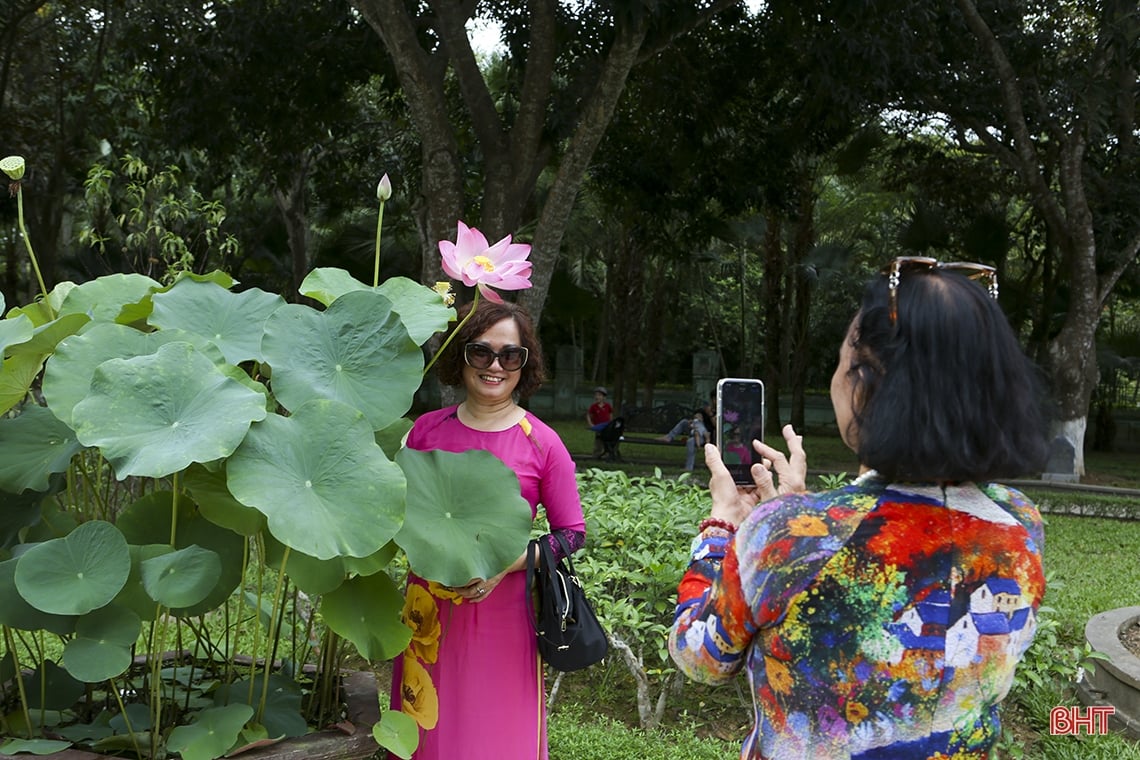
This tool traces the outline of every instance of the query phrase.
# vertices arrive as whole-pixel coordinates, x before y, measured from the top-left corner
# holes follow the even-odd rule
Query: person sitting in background
[[[595,433],[593,457],[600,457],[604,454],[604,443],[600,434],[610,424],[613,414],[613,407],[608,401],[608,392],[604,386],[596,386],[594,390],[594,403],[589,406],[586,415],[588,426]]]
[[[670,431],[664,435],[660,436],[658,440],[669,442],[680,436],[686,436],[686,457],[684,470],[691,473],[694,469],[697,448],[715,442],[715,423],[714,418],[715,390],[710,393],[710,399],[702,407],[695,409],[691,415],[678,421]]]
[[[841,346],[830,392],[842,440],[858,454],[862,470],[856,481],[835,491],[807,493],[803,441],[789,425],[783,429],[789,457],[757,440],[753,445],[764,459],[751,468],[755,487],[736,487],[713,445],[704,449],[710,473],[711,517],[702,523],[681,585],[668,650],[680,669],[690,678],[717,684],[746,668],[752,685],[756,722],[742,747],[741,758],[839,760],[922,758],[988,758],[1001,733],[998,707],[1013,682],[1015,668],[1031,643],[1046,585],[1042,567],[1043,525],[1037,509],[1020,491],[991,481],[1038,472],[1048,449],[1037,375],[996,302],[996,272],[988,266],[901,257],[871,281]]]

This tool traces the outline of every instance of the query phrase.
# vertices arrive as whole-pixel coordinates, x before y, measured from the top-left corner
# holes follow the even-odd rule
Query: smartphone
[[[764,387],[762,381],[756,379],[734,378],[723,378],[717,382],[716,429],[716,442],[721,452],[722,459],[737,484],[753,484],[750,468],[754,461],[760,460],[752,445],[752,440],[757,439],[763,440],[764,422]]]

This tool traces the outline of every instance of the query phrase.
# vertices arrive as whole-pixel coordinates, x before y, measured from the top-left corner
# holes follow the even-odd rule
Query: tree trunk
[[[777,435],[782,425],[779,403],[782,349],[785,334],[782,329],[782,313],[784,309],[784,274],[785,264],[783,247],[781,243],[782,215],[776,208],[770,206],[766,212],[766,226],[763,244],[764,268],[763,279],[764,339],[763,380],[765,384],[766,434]]]
[[[964,18],[994,67],[1000,87],[1005,125],[1009,135],[1009,144],[1002,143],[985,129],[975,131],[997,157],[1016,169],[1063,256],[1071,300],[1060,332],[1046,345],[1046,361],[1056,413],[1051,430],[1053,437],[1068,441],[1074,452],[1072,475],[1078,478],[1084,474],[1084,441],[1091,398],[1098,377],[1095,338],[1101,310],[1126,267],[1132,263],[1140,249],[1140,233],[1133,232],[1121,255],[1114,257],[1110,271],[1098,277],[1093,214],[1085,193],[1085,158],[1087,122],[1095,121],[1098,114],[1070,114],[1070,122],[1052,124],[1053,142],[1057,147],[1059,191],[1049,182],[1041,168],[1052,164],[1039,154],[1025,116],[1019,78],[1001,44],[979,12],[973,0],[955,0]]]
[[[308,223],[306,209],[308,161],[303,158],[294,164],[297,168],[289,178],[287,186],[273,188],[273,197],[285,227],[290,255],[291,277],[291,288],[294,299],[299,299],[300,287],[310,268],[308,249]]]
[[[797,203],[798,209],[791,253],[791,286],[794,290],[791,321],[791,351],[789,359],[789,384],[791,388],[790,422],[801,433],[805,427],[805,408],[808,359],[811,350],[809,344],[810,311],[812,283],[804,264],[805,260],[815,241],[814,220],[815,199],[814,182],[814,171],[805,167],[800,173],[797,185]]]
[[[450,238],[466,207],[463,189],[466,170],[450,112],[452,102],[445,90],[445,70],[452,67],[483,163],[482,230],[491,241],[517,230],[529,212],[537,215],[530,258],[533,264],[532,287],[520,293],[517,301],[529,310],[536,322],[540,319],[573,205],[593,155],[613,115],[631,69],[641,59],[651,13],[628,14],[613,31],[612,42],[596,67],[577,66],[583,74],[569,84],[583,93],[564,151],[557,157],[550,136],[550,95],[560,34],[555,0],[531,0],[527,4],[528,49],[516,116],[509,128],[499,117],[463,27],[477,4],[428,0],[423,18],[412,19],[404,0],[350,0],[382,40],[393,61],[423,148],[422,192],[417,215],[423,254],[423,282],[443,280],[436,246],[440,239]],[[554,159],[558,168],[538,210],[536,196],[537,181]],[[692,18],[690,29],[735,3],[730,0],[716,0]],[[426,51],[420,44],[424,22],[431,26],[440,41]]]

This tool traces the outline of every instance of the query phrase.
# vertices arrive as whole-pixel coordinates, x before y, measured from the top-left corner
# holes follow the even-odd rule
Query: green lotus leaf
[[[456,315],[455,310],[445,304],[441,295],[432,289],[405,277],[394,277],[387,280],[379,286],[378,291],[392,301],[394,310],[399,314],[412,340],[418,345],[422,345],[435,333],[445,330]]]
[[[207,354],[216,364],[225,362],[220,350],[198,335],[178,330],[169,330],[145,333],[130,327],[113,323],[100,322],[87,324],[78,334],[63,339],[57,346],[45,369],[43,385],[44,396],[52,413],[71,426],[73,409],[88,393],[96,368],[109,359],[123,359],[154,354],[161,346],[174,342],[188,342]]]
[[[44,357],[40,355],[28,354],[21,354],[4,360],[0,368],[0,414],[5,413],[26,398],[44,362]]]
[[[90,683],[97,683],[118,676],[127,670],[132,663],[132,647],[137,642],[141,627],[141,621],[135,613],[128,609],[110,605],[90,612],[77,620],[75,630],[75,637],[68,641],[63,650],[62,665],[76,679]]]
[[[532,521],[531,507],[521,496],[518,478],[498,458],[488,452],[475,450],[459,453],[440,451],[420,451],[404,448],[395,459],[404,471],[408,482],[406,519],[395,541],[405,550],[411,569],[421,577],[451,586],[464,585],[474,578],[492,578],[522,556],[528,540]]]
[[[85,684],[76,679],[53,660],[47,659],[42,661],[40,667],[23,677],[25,694],[28,698],[28,705],[32,710],[60,711],[71,710],[83,695],[85,690]],[[41,687],[43,690],[41,700]]]
[[[222,270],[213,270],[207,273],[201,274],[190,272],[183,272],[178,275],[175,284],[187,279],[200,283],[211,283],[228,290],[232,289],[239,281],[235,280],[230,274]],[[163,292],[170,289],[166,288]]]
[[[72,743],[68,741],[41,739],[34,739],[30,740],[13,738],[0,743],[0,753],[7,755],[13,755],[21,753],[27,753],[39,756],[62,752],[71,747]]]
[[[262,360],[261,344],[266,318],[286,302],[281,296],[256,289],[234,293],[211,282],[200,282],[184,277],[166,292],[152,296],[154,307],[149,323],[163,329],[177,328],[198,334],[218,345],[228,362],[235,364],[248,360]]]
[[[404,650],[411,640],[412,631],[401,620],[404,598],[387,573],[377,573],[371,576],[349,578],[337,589],[323,597],[321,608],[322,617],[329,629],[353,644],[361,656],[376,661],[391,659]]]
[[[124,711],[116,713],[110,720],[109,724],[116,733],[123,734],[131,730],[136,732],[135,736],[141,738],[147,735],[139,732],[149,731],[152,725],[152,716],[148,705],[133,702],[125,705]],[[129,735],[118,737],[129,740],[121,746],[125,748],[130,746]]]
[[[185,488],[190,492],[204,517],[211,522],[243,536],[250,537],[262,531],[266,524],[265,516],[255,509],[246,506],[237,501],[228,490],[224,465],[212,470],[201,464],[194,464],[186,471],[183,481]]]
[[[339,296],[323,313],[294,303],[282,306],[268,318],[262,349],[265,359],[272,369],[272,385],[275,396],[285,408],[294,411],[303,403],[316,399],[336,400],[363,411],[374,430],[383,429],[406,413],[421,382],[423,359],[421,350],[410,338],[390,300],[372,291],[356,291]]]
[[[73,287],[66,295],[58,311],[59,316],[70,314],[86,314],[93,320],[111,322],[115,321],[123,307],[140,301],[152,291],[161,288],[161,284],[146,276],[136,273],[104,275],[94,280]]]
[[[41,520],[27,530],[23,538],[25,544],[32,544],[66,536],[75,530],[80,523],[79,516],[74,510],[61,504],[55,499],[46,499],[41,502]],[[53,484],[58,482],[53,479]]]
[[[57,284],[52,290],[46,300],[37,300],[27,305],[11,308],[6,317],[10,319],[22,315],[27,316],[33,323],[37,327],[48,324],[59,315],[62,303],[68,293],[77,286],[74,282],[65,281]]]
[[[200,615],[221,606],[241,582],[244,540],[241,536],[206,519],[197,508],[192,500],[183,495],[179,498],[173,548],[180,549],[195,545],[210,550],[221,559],[221,572],[212,590],[202,601],[183,608],[175,606],[172,610],[177,615],[190,617]],[[172,514],[174,510],[174,494],[169,491],[160,491],[141,498],[129,505],[118,516],[116,524],[132,545],[164,544],[170,550]],[[140,563],[154,555],[140,556]]]
[[[406,436],[413,424],[410,419],[403,417],[383,429],[375,432],[375,440],[389,458],[394,458],[403,445]]]
[[[108,604],[123,587],[130,573],[130,558],[126,539],[116,526],[104,521],[93,520],[81,524],[67,536],[47,541],[31,548],[17,559],[15,582],[20,595],[38,610],[58,615],[82,615]]]
[[[111,605],[129,610],[142,620],[149,621],[156,620],[161,611],[158,604],[144,589],[142,574],[142,565],[146,560],[176,551],[168,544],[157,543],[140,545],[130,544],[131,572],[123,588],[113,601]]]
[[[89,722],[56,727],[56,732],[63,738],[76,743],[88,743],[113,735],[113,730],[109,725],[113,715],[109,709],[103,709]]]
[[[286,573],[290,580],[304,593],[313,596],[324,594],[336,588],[344,581],[346,574],[344,559],[338,556],[324,561],[294,550],[289,550],[288,558],[286,562]],[[266,566],[279,571],[287,547],[270,535],[265,538],[264,560]]]
[[[392,540],[374,554],[364,558],[347,557],[343,559],[345,569],[348,574],[367,576],[384,570],[396,555],[399,550],[398,545]]]
[[[264,709],[261,714],[261,723],[265,728],[268,737],[278,738],[302,736],[308,732],[308,726],[302,712],[302,691],[299,684],[293,679],[280,674],[270,674]],[[214,696],[214,703],[220,706],[227,704],[247,704],[251,690],[255,701],[260,701],[264,676],[260,673],[252,679],[237,680],[229,686],[221,685]]]
[[[39,523],[41,519],[41,503],[46,498],[43,493],[29,491],[17,494],[0,490],[0,504],[4,505],[0,512],[0,561],[8,559],[9,549],[25,540],[23,535],[24,530]]]
[[[345,270],[337,268],[318,268],[310,272],[301,284],[300,292],[304,295],[318,301],[327,306],[346,293],[364,290],[369,290],[381,293],[392,301],[394,310],[399,314],[411,338],[417,345],[421,345],[435,333],[444,330],[455,317],[455,310],[444,303],[442,296],[430,288],[405,277],[392,277],[374,289],[357,280]]]
[[[74,455],[82,448],[72,431],[46,408],[28,404],[18,416],[0,418],[0,489],[18,494],[25,490],[47,491],[51,474],[65,471]]]
[[[119,480],[131,475],[161,478],[186,468],[190,463],[210,461],[231,455],[245,436],[251,423],[265,418],[264,397],[220,372],[213,361],[187,343],[177,342],[162,346],[154,355],[108,360],[96,369],[89,394],[73,409],[73,424],[80,443],[98,447],[114,467]]]
[[[213,760],[224,756],[235,743],[245,723],[252,718],[254,711],[249,705],[239,704],[233,704],[223,707],[208,708],[199,713],[192,724],[174,727],[167,742],[168,749],[180,753],[182,760]]]
[[[0,356],[4,355],[10,346],[25,343],[31,339],[35,328],[30,318],[22,314],[12,318],[0,320]]]
[[[73,632],[77,618],[73,616],[49,614],[30,605],[20,594],[15,584],[15,575],[18,559],[11,559],[0,563],[0,625],[27,631],[45,630],[63,636]]]
[[[314,269],[307,274],[299,288],[300,293],[321,303],[326,307],[330,305],[340,296],[346,293],[364,290],[374,290],[370,286],[358,280],[345,270],[340,268],[324,267]]]
[[[373,737],[379,745],[403,760],[410,760],[418,745],[419,737],[419,727],[414,718],[409,715],[398,710],[388,710],[383,713],[380,721],[374,724],[372,730]]]
[[[192,544],[185,548],[143,561],[141,567],[143,585],[149,595],[163,606],[174,609],[191,607],[201,602],[216,585],[221,575],[221,562],[217,553]]]
[[[373,439],[372,428],[360,412],[333,400],[311,401],[297,408],[291,417],[272,415],[252,426],[245,440],[227,462],[227,487],[237,500],[267,515],[270,532],[286,546],[321,560],[342,556],[364,557],[374,553],[395,536],[403,518],[405,481],[400,468],[386,458]]]
[[[92,320],[85,314],[73,314],[61,316],[45,325],[36,327],[31,339],[11,348],[10,354],[34,354],[47,355],[53,352],[60,341],[77,332]]]

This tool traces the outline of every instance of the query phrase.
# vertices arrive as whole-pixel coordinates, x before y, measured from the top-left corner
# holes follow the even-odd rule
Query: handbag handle
[[[537,635],[542,635],[537,626],[537,615],[534,608],[534,597],[532,590],[538,570],[535,563],[534,548],[537,548],[545,572],[550,573],[561,580],[556,571],[557,562],[551,549],[544,536],[538,539],[532,539],[528,544],[526,558],[526,570],[527,574],[526,587],[527,602],[530,621]],[[558,584],[551,584],[555,597],[555,608],[562,611],[563,627],[569,611],[569,589],[560,588]],[[549,534],[557,540],[562,550],[569,574],[572,582],[576,582],[576,575],[570,555],[568,544],[562,535],[555,532]]]

